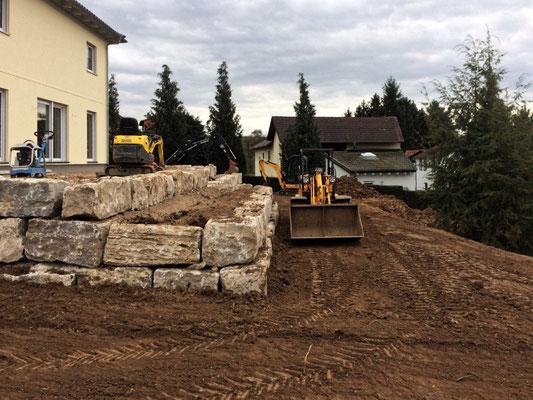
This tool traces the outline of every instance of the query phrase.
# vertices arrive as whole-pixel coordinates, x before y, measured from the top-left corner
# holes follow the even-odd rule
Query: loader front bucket
[[[364,235],[358,206],[354,204],[309,205],[307,204],[291,204],[290,209],[290,227],[291,239],[361,239]]]

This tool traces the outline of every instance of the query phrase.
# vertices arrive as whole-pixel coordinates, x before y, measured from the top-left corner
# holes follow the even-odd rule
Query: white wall
[[[401,186],[410,190],[415,190],[415,182],[416,176],[415,172],[401,172],[399,173],[358,173],[356,177],[361,183],[370,183],[374,185],[397,186]],[[337,165],[335,165],[337,177],[348,176],[353,176],[347,171]]]
[[[271,146],[255,150],[255,154],[254,165],[255,176],[261,176],[261,173],[259,169],[259,159],[260,157],[265,160],[268,160],[276,164],[281,165],[280,156],[280,142],[277,133],[274,135],[274,139]],[[277,177],[277,174],[275,170],[267,166],[265,170],[268,177]],[[270,151],[270,159],[268,156]]]
[[[426,190],[426,185],[428,189],[432,185],[432,181],[430,178],[431,168],[423,166],[423,160],[416,160],[416,165],[417,169],[416,174],[416,186],[415,190]]]

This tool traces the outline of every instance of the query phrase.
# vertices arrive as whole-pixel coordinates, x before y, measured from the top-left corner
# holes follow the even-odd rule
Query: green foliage
[[[311,104],[308,90],[309,86],[306,82],[303,73],[300,73],[298,81],[300,97],[299,95],[299,102],[295,103],[294,108],[296,115],[296,121],[287,130],[285,138],[281,144],[281,156],[282,168],[285,169],[288,161],[291,156],[300,154],[300,150],[304,148],[322,148],[320,138],[317,126],[314,119],[316,113],[314,105]],[[323,166],[323,157],[317,154],[309,157],[309,163],[310,167]]]
[[[111,73],[111,76],[108,82],[108,98],[109,130],[110,136],[118,133],[120,124],[120,108],[119,95],[116,82],[115,75]]]
[[[389,77],[382,87],[383,95],[381,98],[376,92],[373,96],[368,104],[364,99],[356,109],[355,116],[362,117],[371,117],[394,116],[397,118],[400,127],[405,140],[401,147],[405,150],[411,149],[423,148],[427,146],[428,137],[428,130],[424,111],[418,109],[414,101],[404,96],[401,91],[400,86],[393,77]]]
[[[441,226],[460,235],[495,246],[529,254],[533,253],[531,237],[533,230],[533,126],[531,116],[526,109],[517,107],[517,102],[526,86],[519,81],[517,89],[511,97],[500,85],[506,71],[500,66],[502,55],[492,44],[489,32],[484,40],[468,37],[459,48],[464,57],[463,66],[453,68],[453,76],[444,84],[436,81],[435,85],[440,95],[440,102],[446,109],[434,107],[430,124],[431,137],[445,138],[438,147],[433,166],[433,192],[434,206],[438,213],[438,221]]]
[[[155,91],[151,110],[146,117],[152,120],[155,126],[156,133],[163,137],[165,158],[167,158],[188,140],[196,140],[203,136],[204,132],[204,127],[199,119],[190,115],[185,108],[181,100],[178,99],[179,88],[177,82],[172,80],[172,70],[166,65],[162,65],[163,70],[158,75],[160,79],[159,86]],[[189,153],[182,161],[183,163],[202,164],[206,161],[201,151],[194,153]]]
[[[227,64],[224,60],[217,70],[218,76],[218,82],[216,87],[215,104],[209,108],[210,112],[210,117],[208,123],[208,130],[211,132],[217,130],[221,136],[225,139],[237,158],[238,165],[240,172],[245,173],[247,165],[242,144],[242,129],[240,123],[240,118],[236,111],[236,107],[231,98],[232,94],[231,87],[229,83],[228,68]],[[219,172],[227,171],[229,165],[227,159],[219,148],[214,143],[211,147],[211,155],[212,162],[216,165]]]
[[[252,131],[250,135],[246,136],[243,136],[242,141],[242,145],[246,160],[246,164],[248,168],[248,173],[253,175],[255,164],[255,151],[251,148],[265,139],[265,137],[260,129],[255,129],[257,130]]]

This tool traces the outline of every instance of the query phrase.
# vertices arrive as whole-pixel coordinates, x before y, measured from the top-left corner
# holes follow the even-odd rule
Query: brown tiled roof
[[[366,159],[360,156],[362,152],[342,151],[334,152],[333,154],[334,162],[341,167],[351,173],[364,172],[416,172],[416,167],[405,154],[402,150],[396,151],[372,151],[373,154],[376,155],[377,159]]]
[[[322,143],[399,143],[404,141],[402,133],[398,123],[396,117],[315,117]],[[274,133],[278,133],[280,141],[284,140],[286,132],[290,125],[294,123],[296,118],[292,117],[272,116],[267,140],[273,141]]]
[[[269,147],[272,143],[272,141],[267,140],[263,140],[252,147],[251,149],[258,149],[266,147]]]
[[[124,35],[117,32],[79,2],[75,0],[45,0],[54,5],[77,21],[102,37],[110,44],[126,43],[127,42]]]

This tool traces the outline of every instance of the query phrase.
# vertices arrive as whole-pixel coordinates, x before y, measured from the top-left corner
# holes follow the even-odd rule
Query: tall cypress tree
[[[305,148],[321,148],[320,135],[315,120],[316,111],[314,105],[310,103],[309,86],[306,82],[303,73],[300,73],[298,81],[300,97],[299,95],[299,102],[295,103],[294,108],[296,116],[295,122],[287,129],[286,136],[281,145],[281,154],[282,168],[286,169],[289,158],[293,155],[300,154],[300,149]],[[310,166],[322,166],[322,155],[310,156]]]
[[[447,140],[441,144],[434,164],[433,183],[435,206],[441,226],[466,237],[499,247],[531,254],[533,250],[533,244],[530,239],[533,232],[533,173],[531,137],[523,131],[527,118],[517,112],[515,104],[507,98],[500,85],[506,70],[500,66],[502,54],[492,46],[490,32],[484,41],[468,37],[460,48],[465,57],[464,65],[453,69],[454,73],[447,84],[436,83],[442,103],[447,106],[455,126],[455,135],[449,135]]]
[[[210,117],[208,123],[208,129],[210,132],[217,131],[226,141],[236,156],[240,172],[246,173],[246,161],[242,146],[242,129],[240,123],[240,117],[236,112],[236,107],[231,97],[232,93],[229,81],[228,68],[227,63],[223,60],[217,71],[218,75],[215,98],[215,104],[209,107],[210,113]],[[215,143],[211,147],[211,158],[213,163],[217,166],[217,170],[222,172],[228,170],[228,163],[227,159]]]
[[[115,134],[118,132],[120,124],[120,108],[119,95],[115,78],[115,74],[111,74],[108,83],[108,106],[109,130],[110,136]]]
[[[168,65],[162,65],[163,70],[158,75],[160,79],[159,86],[155,91],[151,110],[146,117],[152,120],[157,134],[163,137],[165,157],[167,158],[188,140],[195,140],[203,136],[204,132],[204,127],[199,119],[189,114],[184,106],[182,101],[178,99],[178,94],[180,90],[177,82],[172,80],[172,72]],[[187,154],[181,163],[199,164],[206,163],[205,152],[198,151],[196,152]]]

